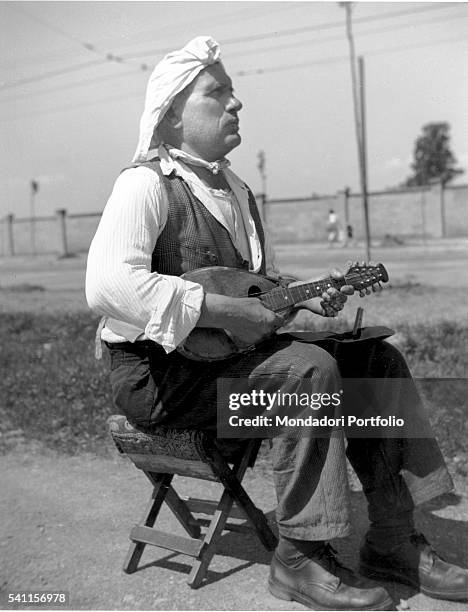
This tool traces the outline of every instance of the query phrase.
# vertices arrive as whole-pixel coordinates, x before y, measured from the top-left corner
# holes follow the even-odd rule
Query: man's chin
[[[229,136],[226,140],[226,147],[229,147],[226,152],[226,154],[228,153],[240,144],[242,139],[239,133],[237,133]]]

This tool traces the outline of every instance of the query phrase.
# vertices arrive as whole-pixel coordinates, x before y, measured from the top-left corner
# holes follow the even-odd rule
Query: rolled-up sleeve
[[[118,177],[89,250],[86,277],[86,295],[89,307],[101,315],[129,325],[138,330],[148,338],[162,345],[167,352],[174,350],[187,336],[195,326],[199,318],[204,295],[203,288],[198,284],[186,281],[176,276],[164,275],[150,269],[154,247],[167,219],[167,197],[158,174],[145,166],[127,170]]]

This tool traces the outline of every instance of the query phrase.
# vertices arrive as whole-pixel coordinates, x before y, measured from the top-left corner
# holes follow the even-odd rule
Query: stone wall
[[[379,240],[390,238],[424,238],[461,237],[468,236],[468,185],[451,186],[442,190],[440,184],[429,188],[375,192],[369,194],[369,214],[372,239]],[[343,191],[333,195],[266,200],[263,204],[263,214],[275,243],[322,242],[326,240],[326,226],[329,210],[334,209],[338,216],[343,231],[348,221],[353,227],[354,235],[358,241],[365,237],[363,206],[360,194],[347,194]],[[35,252],[40,253],[56,253],[63,255],[87,251],[99,221],[101,212],[85,214],[68,214],[64,211],[58,211],[55,217],[37,218],[34,223]],[[17,219],[12,215],[0,220],[0,255],[33,253],[31,219]],[[264,200],[259,196],[259,204]]]
[[[468,185],[448,187],[442,191],[440,184],[430,188],[387,191],[370,193],[368,197],[369,205],[369,220],[372,238],[383,239],[386,235],[392,237],[421,238],[461,237],[468,236]],[[333,196],[316,196],[308,198],[273,199],[265,202],[264,215],[275,242],[326,241],[326,226],[329,210],[334,209],[344,230],[347,223],[352,224],[355,238],[359,240],[365,236],[365,225],[362,198],[360,194],[347,194],[343,191]]]

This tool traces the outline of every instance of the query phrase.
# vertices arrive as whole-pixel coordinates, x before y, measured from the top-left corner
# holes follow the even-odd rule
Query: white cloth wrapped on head
[[[139,142],[133,159],[136,163],[146,161],[155,128],[160,122],[164,115],[171,105],[176,95],[189,85],[204,68],[215,63],[220,60],[220,51],[218,43],[212,38],[208,36],[199,36],[190,41],[186,46],[165,56],[156,66],[151,75],[147,86],[144,110],[140,122]],[[161,143],[153,142],[154,146]]]

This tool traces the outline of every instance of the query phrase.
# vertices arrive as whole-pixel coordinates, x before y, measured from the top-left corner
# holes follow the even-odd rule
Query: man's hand
[[[200,317],[196,326],[220,328],[227,330],[240,342],[248,346],[259,342],[272,334],[286,323],[288,319],[288,314],[281,315],[265,308],[260,300],[256,298],[235,298],[209,293],[205,297]]]
[[[326,317],[336,317],[343,308],[348,296],[354,294],[354,288],[350,285],[343,285],[339,290],[333,287],[328,288],[320,297],[310,299],[299,304],[299,308],[309,310],[314,313]],[[349,261],[344,273],[334,268],[329,274],[325,274],[318,278],[311,279],[311,282],[324,279],[330,276],[337,280],[343,280],[344,276],[355,263]],[[291,283],[290,286],[299,285],[304,281]]]
[[[229,321],[226,327],[242,344],[255,344],[273,334],[276,330],[285,325],[288,318],[286,314],[278,314],[266,308],[258,298],[236,298],[234,308],[239,309],[239,316],[232,317]]]

